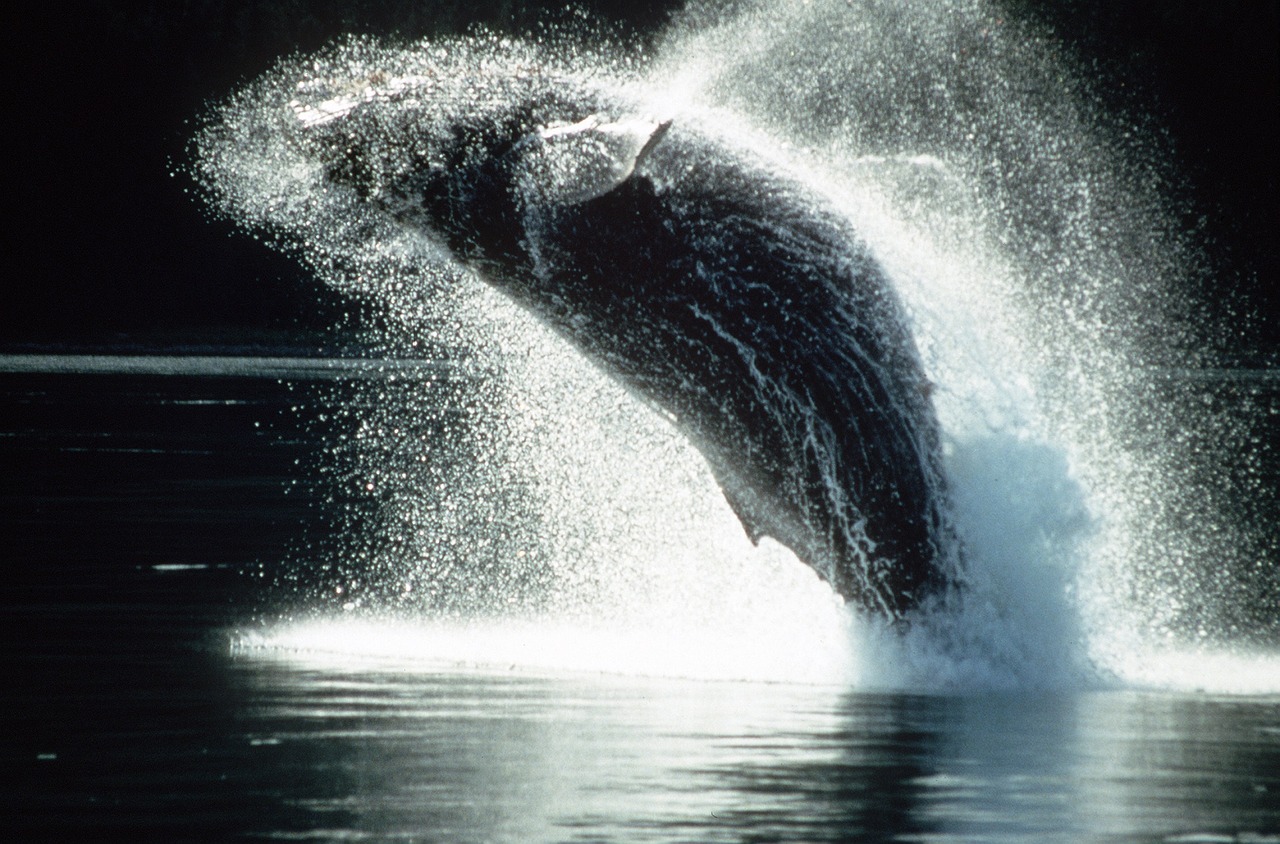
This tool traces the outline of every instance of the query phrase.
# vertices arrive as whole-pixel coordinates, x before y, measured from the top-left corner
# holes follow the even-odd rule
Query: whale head
[[[536,73],[516,74],[497,98],[474,98],[449,109],[453,89],[440,86],[434,76],[398,76],[376,72],[343,82],[309,79],[297,83],[297,95],[287,103],[295,118],[295,139],[308,155],[323,164],[328,182],[352,189],[394,217],[446,237],[463,259],[494,260],[482,244],[506,240],[495,225],[519,226],[518,216],[530,209],[587,203],[623,185],[665,135],[673,122],[605,102],[600,93]]]

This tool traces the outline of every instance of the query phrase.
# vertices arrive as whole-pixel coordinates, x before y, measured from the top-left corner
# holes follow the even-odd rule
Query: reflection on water
[[[258,662],[243,677],[249,699],[261,695],[274,700],[254,721],[278,759],[321,744],[350,790],[331,799],[300,798],[309,808],[324,814],[348,809],[350,829],[383,838],[426,832],[437,840],[557,840],[580,832],[588,838],[611,837],[623,840],[681,834],[701,838],[698,827],[731,827],[735,816],[748,812],[783,823],[785,804],[797,796],[735,786],[727,777],[755,765],[776,767],[829,755],[830,749],[804,747],[800,736],[830,734],[836,717],[833,696],[802,687],[460,672],[417,674],[319,670]]]
[[[304,810],[333,837],[448,840],[916,840],[1078,840],[1098,837],[1279,831],[1275,795],[1280,786],[1280,729],[1274,709],[1254,703],[1114,692],[1069,696],[983,696],[968,698],[870,694],[808,686],[452,670],[436,673],[308,667],[305,661],[244,660],[233,674],[245,712],[240,738],[258,767],[279,771],[282,802]],[[323,787],[297,785],[288,772],[326,770]]]
[[[1258,833],[1263,841],[1280,841],[1280,729],[1274,702],[1120,692],[958,697],[863,693],[828,687],[458,669],[422,671],[174,652],[152,643],[167,658],[104,683],[78,720],[60,722],[45,759],[23,758],[18,825],[77,838],[100,829],[213,838],[454,841],[831,841],[858,840],[1003,841],[1158,840],[1163,836]]]

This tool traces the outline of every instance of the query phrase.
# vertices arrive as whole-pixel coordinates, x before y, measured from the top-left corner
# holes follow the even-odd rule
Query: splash
[[[311,620],[278,626],[255,646],[420,655],[429,660],[920,688],[1058,687],[1128,682],[1185,689],[1188,677],[1227,665],[1203,685],[1233,691],[1230,666],[1249,667],[1248,691],[1280,691],[1275,642],[1238,636],[1247,613],[1275,618],[1277,608],[1241,609],[1274,575],[1274,555],[1202,475],[1222,454],[1206,446],[1187,460],[1185,429],[1198,426],[1229,442],[1233,423],[1167,394],[1153,404],[1152,374],[1197,367],[1180,283],[1197,265],[1193,240],[1174,228],[1165,189],[1172,178],[1157,137],[1096,105],[1084,78],[1050,39],[983,2],[898,3],[791,0],[715,9],[691,5],[645,60],[611,58],[607,51],[478,36],[393,48],[357,40],[317,58],[290,60],[222,106],[198,139],[196,174],[217,210],[294,255],[381,320],[373,345],[388,356],[449,360],[452,375],[365,381],[316,397],[332,445],[316,466],[341,532],[304,553],[294,579],[305,604],[357,621],[365,635]],[[749,544],[701,459],[661,415],[641,405],[531,317],[453,263],[439,245],[387,222],[351,196],[326,189],[322,173],[288,144],[289,100],[300,81],[428,73],[456,83],[458,97],[501,97],[503,79],[535,69],[617,91],[657,112],[711,126],[820,191],[855,222],[893,278],[910,311],[945,435],[946,464],[969,568],[962,606],[923,620],[904,635],[854,617],[784,547]]]

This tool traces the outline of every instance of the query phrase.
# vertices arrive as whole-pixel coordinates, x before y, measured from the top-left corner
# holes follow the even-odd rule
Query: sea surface
[[[4,803],[0,816],[6,840],[668,841],[1280,841],[1280,696],[1113,685],[1049,689],[893,690],[839,682],[766,682],[671,676],[619,660],[612,670],[556,668],[546,659],[445,656],[327,647],[323,634],[279,644],[279,582],[332,506],[299,480],[324,444],[312,419],[324,410],[316,384],[387,375],[366,363],[222,358],[7,358],[0,376],[0,536],[5,564],[3,623]],[[307,624],[340,639],[360,630],[319,616]]]

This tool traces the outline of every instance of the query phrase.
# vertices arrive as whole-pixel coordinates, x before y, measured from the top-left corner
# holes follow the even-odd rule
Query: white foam
[[[822,685],[848,685],[853,663],[839,613],[827,613],[826,624],[808,624],[805,629],[771,629],[758,624],[707,624],[701,619],[650,624],[575,621],[562,619],[449,622],[414,620],[367,620],[329,619],[282,624],[263,634],[236,636],[232,652],[240,656],[264,656],[313,666],[360,668],[392,667],[400,671],[484,670],[591,674],[721,681],[783,682]]]

